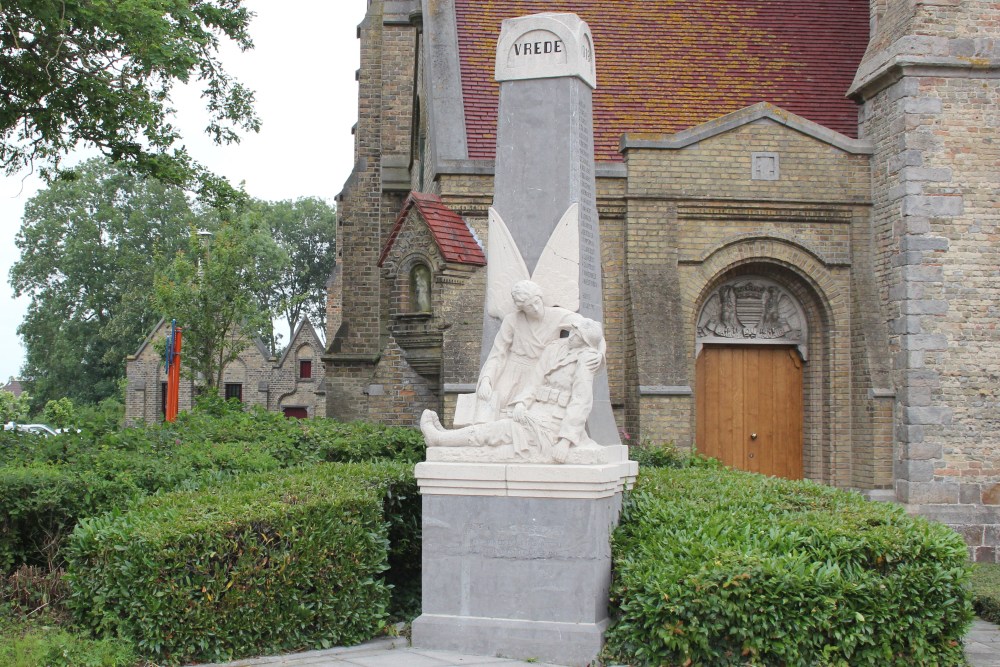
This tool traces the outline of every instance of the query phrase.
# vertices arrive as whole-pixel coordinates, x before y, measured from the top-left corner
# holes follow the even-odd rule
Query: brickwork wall
[[[224,386],[228,383],[238,384],[242,385],[242,402],[248,406],[257,406],[268,409],[268,397],[266,388],[271,380],[272,368],[274,359],[267,356],[252,342],[241,351],[237,359],[227,364],[223,372],[220,393],[224,395]]]
[[[381,271],[384,283],[382,288],[386,291],[389,301],[390,318],[403,314],[414,313],[416,308],[411,304],[410,285],[410,272],[415,263],[423,263],[434,274],[439,273],[442,265],[440,254],[431,233],[415,208],[413,208],[395,240],[390,253],[383,264]],[[432,287],[431,296],[432,300],[439,296],[438,291]],[[435,314],[439,313],[439,309],[433,309]]]
[[[441,357],[440,332],[444,323],[443,296],[440,277],[446,265],[429,229],[414,207],[395,240],[382,269],[384,289],[390,300],[389,321],[391,334],[395,336],[395,343],[403,348],[403,357],[410,358],[406,348],[415,345],[413,353],[423,361],[424,378],[432,399],[411,407],[416,415],[425,408],[439,410],[439,403],[435,395],[440,384]],[[411,272],[417,265],[423,265],[430,272],[431,286],[431,312],[419,313],[411,285]],[[382,403],[376,402],[370,405],[370,418],[381,419],[377,411]],[[394,363],[395,358],[383,356],[379,368],[388,363]],[[396,370],[399,377],[406,377],[406,371],[417,369],[400,368]],[[424,394],[410,394],[416,401]],[[387,388],[387,391],[400,391],[401,387]],[[428,373],[428,363],[433,371]]]
[[[854,370],[852,385],[853,436],[856,455],[853,462],[855,485],[862,489],[888,489],[893,487],[893,442],[895,390],[890,374],[891,360],[889,354],[887,325],[875,278],[872,232],[870,211],[866,210],[854,216],[851,229],[852,260],[851,283],[852,320],[851,324],[852,350],[851,363]]]
[[[327,415],[344,421],[368,418],[368,391],[372,381],[372,375],[377,358],[358,359],[341,357],[336,358],[324,357],[327,370],[326,382],[327,386]]]
[[[268,384],[267,399],[267,410],[282,412],[285,407],[305,407],[309,417],[326,417],[325,378],[325,367],[321,360],[323,348],[322,343],[312,326],[304,323],[297,331],[295,337],[282,357],[272,368]],[[300,377],[300,365],[301,361],[310,361],[311,378]]]
[[[415,52],[416,34],[414,27],[407,25],[385,24],[382,28],[381,54],[382,82],[380,118],[380,138],[382,169],[386,170],[385,156],[410,156],[412,149],[414,70],[413,64]],[[381,252],[409,191],[387,191],[383,179],[377,254]],[[387,285],[382,274],[382,281],[379,293],[379,330],[370,334],[373,339],[378,341],[378,349],[383,351],[389,332],[392,294],[386,290]]]
[[[611,406],[624,406],[626,393],[626,367],[624,354],[627,334],[625,326],[625,226],[624,216],[620,217],[600,216],[599,221],[601,238],[604,332],[608,347],[607,366]]]
[[[692,451],[695,439],[694,426],[694,405],[691,395],[645,395],[638,397],[641,428],[639,430],[639,442],[647,441],[656,444],[670,443],[684,451]]]
[[[851,154],[763,118],[706,141],[676,151],[629,151],[629,196],[655,196],[684,199],[744,199],[749,201],[866,202],[870,199],[867,156]],[[777,152],[780,159],[780,180],[751,180],[751,152]],[[675,178],[665,178],[660,169],[669,170]]]
[[[343,289],[340,293],[342,325],[331,340],[331,351],[352,354],[366,354],[374,357],[378,352],[380,339],[378,270],[375,264],[381,248],[381,217],[382,199],[380,183],[380,160],[382,149],[382,125],[381,120],[383,79],[382,28],[382,1],[375,0],[369,4],[368,13],[361,25],[361,63],[359,81],[359,107],[355,138],[356,168],[340,203],[338,251]]]
[[[312,327],[302,326],[282,364],[264,354],[257,344],[251,343],[224,369],[220,395],[224,395],[226,383],[242,384],[243,403],[248,406],[259,406],[272,411],[280,411],[285,405],[306,406],[309,416],[325,416],[325,397],[319,393],[325,372],[318,353],[323,347]],[[129,357],[126,363],[126,373],[128,384],[126,391],[126,425],[133,425],[157,423],[162,420],[163,383],[167,381],[162,354],[157,351],[155,342],[165,339],[167,327],[164,323],[150,337],[150,342],[144,345],[134,357]],[[182,373],[178,404],[181,411],[190,410],[193,404],[194,382],[184,372],[182,350]],[[309,382],[298,379],[298,360],[306,358],[313,360],[313,378]]]
[[[336,333],[340,329],[342,322],[342,312],[343,300],[342,296],[343,280],[341,264],[342,260],[338,257],[336,265],[331,273],[326,286],[327,291],[326,312],[326,341],[332,341]]]
[[[996,38],[1000,30],[1000,20],[998,20],[998,10],[995,0],[909,0],[904,4],[913,6],[911,10],[913,16],[908,34],[925,35],[955,39]]]
[[[995,274],[1000,257],[1000,206],[995,195],[1000,176],[1000,83],[987,55],[996,58],[995,38],[1000,36],[1000,9],[995,2],[930,0],[905,3],[909,14],[897,25],[881,24],[890,32],[872,43],[893,50],[905,41],[929,46],[923,70],[892,79],[893,85],[862,90],[867,99],[861,119],[861,133],[875,143],[878,156],[873,165],[875,267],[889,333],[893,383],[897,386],[895,418],[895,484],[897,499],[961,529],[976,560],[996,560],[1000,521],[1000,450],[996,435],[1000,421],[997,381],[1000,376],[1000,334],[995,327],[1000,287]],[[880,54],[869,49],[870,60],[877,62]]]
[[[361,64],[359,80],[359,115],[355,140],[356,166],[342,195],[339,211],[340,221],[338,244],[339,282],[328,294],[328,310],[342,322],[330,340],[324,360],[327,364],[327,414],[343,419],[366,418],[369,414],[368,390],[378,358],[388,338],[390,299],[383,289],[383,282],[377,261],[405,197],[405,192],[382,190],[383,156],[411,153],[411,143],[414,58],[416,31],[413,26],[383,23],[383,0],[372,0],[360,30],[361,44]]]
[[[426,407],[441,412],[441,402],[436,393],[432,382],[415,371],[407,362],[403,351],[391,337],[376,367],[368,399],[371,416],[381,423],[403,426],[414,426],[419,423],[420,414]]]
[[[1000,119],[1000,83],[990,80],[927,77],[904,79],[869,102],[863,129],[881,149],[874,184],[877,267],[889,323],[896,384],[902,388],[897,426],[899,440],[898,493],[912,503],[958,502],[962,495],[975,496],[977,486],[999,482],[1000,465],[991,436],[998,427],[996,381],[1000,373],[1000,340],[994,327],[998,290],[994,274],[1000,255],[996,242],[1000,213],[995,195],[1000,173],[1000,145],[982,141],[984,131]]]
[[[915,10],[915,0],[872,0],[871,9],[874,18],[872,36],[866,57],[879,52],[892,44],[905,35],[910,34]]]
[[[451,425],[455,407],[456,393],[444,391],[446,385],[464,385],[475,384],[478,378],[482,343],[483,313],[486,283],[486,267],[456,267],[435,277],[440,286],[443,339],[441,380],[442,419],[445,424]],[[493,174],[473,175],[442,174],[433,184],[433,189],[451,209],[462,216],[485,249],[488,237],[488,208],[492,200]]]

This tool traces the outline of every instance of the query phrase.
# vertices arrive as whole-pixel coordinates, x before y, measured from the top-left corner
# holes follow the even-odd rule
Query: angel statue
[[[477,399],[490,405],[488,417],[476,421],[491,421],[508,415],[512,400],[518,392],[524,388],[547,345],[560,337],[562,331],[569,329],[571,323],[580,316],[562,307],[543,305],[542,289],[533,281],[523,280],[514,284],[511,295],[515,310],[504,317],[490,352],[480,372],[477,388]],[[602,336],[600,354],[603,361],[604,344]],[[596,371],[600,361],[591,361]]]
[[[508,403],[511,407],[509,415],[493,421],[451,430],[443,428],[436,412],[427,409],[422,414],[420,426],[429,447],[489,447],[512,446],[515,458],[541,457],[559,463],[565,462],[572,448],[600,448],[587,436],[586,423],[593,404],[593,379],[604,360],[605,341],[600,323],[575,314],[569,324],[569,338],[557,338],[546,345],[540,357],[525,368],[518,367],[516,373],[523,373],[521,382],[510,386],[519,393]]]

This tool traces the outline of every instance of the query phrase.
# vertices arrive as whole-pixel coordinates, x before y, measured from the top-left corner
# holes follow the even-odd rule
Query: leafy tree
[[[178,253],[170,265],[155,277],[155,299],[160,312],[177,321],[184,331],[182,358],[184,371],[200,379],[208,389],[221,386],[224,368],[252,343],[254,336],[270,330],[272,314],[257,297],[269,288],[277,268],[287,262],[287,257],[274,241],[258,215],[250,214],[234,217],[222,223],[210,241],[192,232],[187,248]]]
[[[28,418],[29,412],[29,395],[23,392],[20,396],[16,396],[11,392],[0,389],[0,422],[5,423],[10,421],[21,422]]]
[[[232,40],[242,51],[253,47],[247,28],[252,15],[239,0],[68,2],[64,0],[3,0],[0,7],[0,161],[8,175],[39,162],[58,169],[59,159],[78,144],[92,145],[114,160],[128,163],[131,168],[178,185],[197,175],[205,192],[231,196],[233,190],[193,162],[183,147],[174,147],[181,135],[171,124],[170,92],[177,82],[201,81],[211,120],[206,130],[218,144],[238,141],[238,130],[258,131],[260,123],[253,110],[253,94],[222,69],[217,54],[221,37]]]
[[[336,209],[320,198],[309,197],[275,202],[256,202],[255,205],[278,245],[287,253],[289,259],[262,300],[271,304],[273,309],[285,319],[289,332],[289,341],[302,316],[306,316],[321,330],[325,327],[326,311],[326,284],[335,262]]]
[[[27,350],[24,373],[30,385],[36,410],[52,399],[68,396],[78,403],[95,403],[115,392],[117,380],[124,374],[123,358],[134,351],[160,316],[152,300],[153,274],[157,266],[165,265],[184,242],[190,225],[209,226],[213,218],[193,210],[181,189],[133,175],[101,158],[83,163],[75,180],[58,180],[27,202],[22,225],[15,241],[22,254],[11,270],[10,281],[16,295],[28,294],[31,299],[26,317],[18,329]]]
[[[66,397],[58,399],[49,400],[44,407],[41,414],[42,420],[48,424],[57,428],[63,428],[74,426],[77,419],[77,410],[72,400]]]

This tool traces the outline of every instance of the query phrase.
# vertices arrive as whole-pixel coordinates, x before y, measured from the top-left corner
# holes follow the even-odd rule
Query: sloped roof
[[[619,140],[624,133],[672,134],[759,102],[768,102],[849,137],[857,138],[857,105],[845,97],[867,45],[869,33],[869,0],[644,0],[636,3],[617,0],[455,0],[469,158],[493,160],[495,156],[496,121],[499,84],[493,80],[495,50],[502,19],[542,12],[574,12],[588,23],[594,35],[599,87],[594,92],[595,156],[598,161],[620,161]]]
[[[20,397],[23,392],[23,388],[21,382],[17,379],[11,378],[9,382],[2,387],[0,387],[0,391],[6,391],[12,393],[16,397]]]
[[[152,328],[133,355],[130,355],[137,358],[149,344],[153,342],[161,328],[165,326],[166,322],[166,317],[161,317],[157,324]]]
[[[150,331],[139,347],[133,355],[128,356],[138,358],[145,348],[153,342],[157,337],[161,330],[166,330],[170,325],[166,324],[166,317],[162,317],[159,321]],[[259,336],[253,336],[253,342],[258,352],[265,360],[269,360],[271,356],[270,352],[263,341]]]
[[[438,195],[425,193],[411,192],[407,198],[400,212],[379,258],[378,266],[382,266],[388,255],[411,209],[415,206],[430,230],[433,237],[445,260],[449,262],[479,266],[484,266],[486,262],[485,254],[464,220],[444,203]]]

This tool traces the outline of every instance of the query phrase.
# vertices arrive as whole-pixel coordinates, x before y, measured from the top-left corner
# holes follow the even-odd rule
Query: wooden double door
[[[701,454],[721,460],[725,465],[739,469],[791,479],[801,479],[803,475],[803,398],[802,361],[795,347],[757,345],[753,346],[705,345],[698,357],[696,365],[696,447]]]

